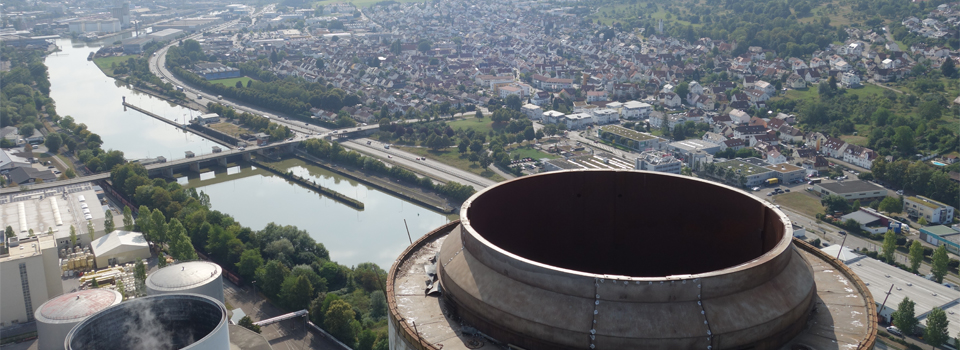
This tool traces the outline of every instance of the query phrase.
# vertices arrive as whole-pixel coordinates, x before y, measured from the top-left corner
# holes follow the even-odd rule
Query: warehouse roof
[[[148,243],[141,233],[129,231],[116,230],[104,236],[91,243],[93,255],[99,257],[108,254],[113,254],[141,249],[148,249]]]
[[[840,194],[873,191],[886,190],[883,188],[865,181],[854,180],[852,181],[848,181],[828,183],[823,183],[819,184],[820,187],[832,192]]]

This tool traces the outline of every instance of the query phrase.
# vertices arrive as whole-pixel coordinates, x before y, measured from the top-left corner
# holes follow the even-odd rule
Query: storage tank
[[[135,299],[110,307],[89,317],[78,324],[69,332],[63,345],[65,350],[175,350],[180,349],[203,350],[230,350],[229,329],[227,319],[227,310],[222,303],[208,296],[196,294],[164,294]]]
[[[64,340],[71,329],[77,324],[88,317],[111,306],[119,304],[122,300],[122,295],[117,291],[106,289],[90,289],[61,295],[42,304],[35,312],[35,317],[38,336],[38,350],[63,350]]]
[[[214,263],[205,261],[192,261],[172,265],[159,270],[149,275],[145,284],[148,295],[153,295],[173,293],[195,293],[209,296],[224,303],[223,285],[220,266]]]

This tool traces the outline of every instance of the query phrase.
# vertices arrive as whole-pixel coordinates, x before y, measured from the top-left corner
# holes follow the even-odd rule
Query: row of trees
[[[301,142],[300,146],[310,155],[323,159],[360,168],[374,173],[381,174],[399,180],[408,184],[417,186],[443,194],[457,201],[464,201],[476,192],[471,186],[451,181],[441,185],[436,184],[428,177],[419,177],[413,172],[397,166],[389,167],[377,158],[364,156],[358,152],[347,150],[338,143],[317,139],[310,139]]]
[[[232,107],[212,102],[207,103],[208,111],[217,114],[221,117],[230,120],[235,120],[250,129],[256,132],[263,132],[269,134],[271,142],[285,139],[293,135],[292,131],[286,126],[281,125],[272,122],[267,118],[247,112],[237,113]]]
[[[289,310],[308,309],[312,320],[342,341],[358,349],[386,349],[388,345],[386,326],[386,300],[383,293],[385,272],[374,263],[365,263],[352,268],[331,261],[328,252],[322,243],[316,242],[308,233],[293,226],[284,226],[271,223],[258,232],[243,226],[230,216],[210,208],[210,197],[192,188],[185,189],[175,182],[168,183],[162,179],[149,179],[144,167],[137,163],[129,163],[117,167],[110,175],[116,188],[140,205],[135,228],[144,233],[145,237],[176,259],[183,261],[196,259],[198,252],[202,252],[225,269],[238,274],[248,283],[254,283],[258,290],[278,305]]]
[[[936,169],[926,162],[918,161],[911,161],[903,159],[892,162],[888,162],[879,156],[873,163],[871,170],[874,177],[882,181],[891,188],[901,188],[951,205],[955,207],[960,207],[960,184],[951,180],[948,171],[957,171],[960,165],[955,164],[945,169]]]

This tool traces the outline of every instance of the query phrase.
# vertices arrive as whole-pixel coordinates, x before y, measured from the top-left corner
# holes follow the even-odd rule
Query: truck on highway
[[[386,149],[390,149],[390,145],[388,144],[384,144],[384,148]]]
[[[815,184],[823,182],[821,178],[811,178],[808,183],[809,184]]]
[[[766,180],[765,179],[765,183],[769,185],[773,185],[778,184],[779,180],[776,178],[770,178]]]
[[[176,90],[182,92],[184,91],[184,88],[181,86],[176,86]]]

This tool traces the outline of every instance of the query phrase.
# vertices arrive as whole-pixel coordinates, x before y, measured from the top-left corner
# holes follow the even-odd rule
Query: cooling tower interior
[[[812,270],[792,245],[792,228],[787,217],[776,208],[747,193],[731,187],[684,176],[640,171],[587,170],[554,172],[520,178],[489,187],[465,201],[461,211],[461,226],[443,242],[437,266],[445,301],[460,318],[495,339],[528,349],[589,349],[594,348],[695,349],[777,348],[802,330],[816,290]]]
[[[222,303],[210,297],[196,294],[165,294],[131,300],[104,310],[84,320],[71,330],[65,342],[65,349],[70,350],[162,350],[195,349],[230,350],[227,310]]]

